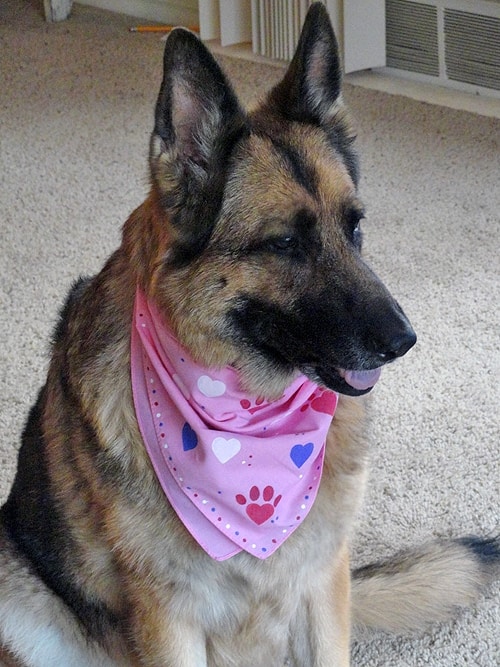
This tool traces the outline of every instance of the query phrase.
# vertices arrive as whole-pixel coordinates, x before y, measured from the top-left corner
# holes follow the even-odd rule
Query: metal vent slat
[[[500,91],[500,18],[484,16],[456,10],[445,9],[444,16],[445,42],[445,57],[447,76],[453,80],[482,86]]]
[[[405,0],[386,0],[386,7],[387,66],[399,69],[435,76],[439,76],[438,38],[437,31],[437,11],[435,7],[412,2]]]

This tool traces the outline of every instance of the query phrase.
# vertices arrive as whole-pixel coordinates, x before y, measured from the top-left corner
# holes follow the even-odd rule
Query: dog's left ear
[[[159,191],[161,203],[169,213],[184,251],[192,254],[202,247],[211,232],[210,226],[218,212],[222,198],[227,162],[235,143],[245,130],[246,118],[226,77],[210,52],[194,34],[184,29],[176,29],[170,34],[165,46],[163,79],[155,111],[155,125],[150,147],[150,165],[153,181]]]

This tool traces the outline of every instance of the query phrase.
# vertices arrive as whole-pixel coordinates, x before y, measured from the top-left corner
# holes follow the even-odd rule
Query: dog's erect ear
[[[356,155],[352,147],[354,136],[346,109],[343,104],[341,92],[342,80],[342,69],[337,42],[326,7],[319,2],[312,5],[308,11],[294,56],[284,77],[269,94],[265,107],[284,120],[321,126],[326,132],[332,144],[342,156],[352,179],[356,184],[358,176]]]
[[[281,113],[291,120],[321,124],[328,120],[339,98],[341,91],[342,74],[336,38],[325,6],[319,2],[312,5],[307,14],[293,59],[283,79],[271,93],[272,100],[278,105]]]
[[[170,35],[165,45],[163,79],[155,111],[155,125],[150,148],[150,164],[153,181],[159,190],[162,203],[170,213],[186,251],[189,244],[203,245],[210,233],[210,224],[215,218],[220,206],[228,158],[235,144],[245,131],[245,116],[231,87],[221,69],[208,50],[195,35],[184,29],[176,29]]]

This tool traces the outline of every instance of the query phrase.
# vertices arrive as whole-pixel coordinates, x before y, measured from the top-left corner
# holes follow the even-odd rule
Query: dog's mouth
[[[338,321],[328,317],[330,310],[336,310],[312,301],[296,306],[297,313],[282,311],[271,303],[246,295],[241,297],[232,312],[232,323],[239,340],[243,339],[248,346],[270,362],[274,368],[290,373],[300,372],[317,384],[339,393],[351,396],[360,396],[369,392],[378,382],[383,366],[404,355],[415,343],[416,337],[411,326],[399,307],[390,300],[386,310],[379,304],[375,313],[366,321],[349,313]],[[317,322],[323,324],[305,330],[304,322]]]
[[[316,367],[314,368],[311,367],[303,369],[304,374],[314,381],[327,387],[332,390],[342,394],[353,396],[361,396],[371,391],[378,381],[381,375],[382,367],[378,367],[370,370],[353,370],[339,369],[324,371],[326,370]]]
[[[368,391],[372,389],[378,381],[381,375],[382,368],[380,367],[370,370],[345,370],[339,369],[338,371],[339,375],[349,386],[358,391]]]

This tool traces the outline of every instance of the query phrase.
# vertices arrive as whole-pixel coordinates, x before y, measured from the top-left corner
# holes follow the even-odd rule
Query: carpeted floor
[[[499,227],[500,121],[348,86],[345,95],[356,117],[362,163],[361,194],[369,210],[365,230],[367,256],[402,304],[419,334],[419,344],[402,360],[387,370],[374,393],[371,482],[352,555],[357,565],[430,537],[477,533],[491,535],[499,531],[499,340]],[[0,7],[0,301],[4,340],[0,348],[0,501],[4,499],[13,476],[20,429],[45,373],[49,337],[63,296],[74,277],[98,270],[107,254],[118,244],[121,224],[147,191],[146,154],[154,104],[160,80],[162,44],[157,35],[129,35],[127,18],[75,5],[71,19],[59,25],[44,24],[39,7],[28,0],[2,0]],[[491,588],[476,609],[462,614],[456,622],[437,627],[427,636],[409,639],[376,636],[353,646],[353,664],[357,667],[478,667],[494,667],[500,664],[498,587]],[[220,58],[246,102],[278,79],[280,68]]]

